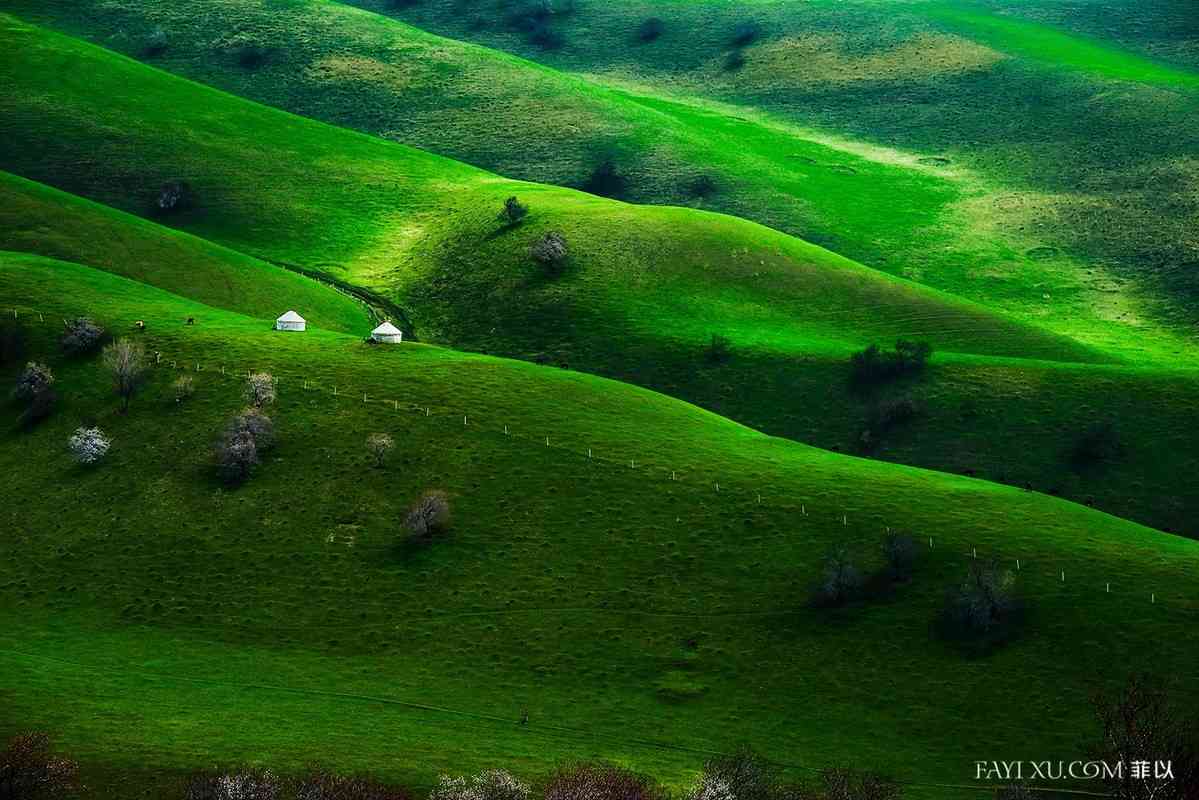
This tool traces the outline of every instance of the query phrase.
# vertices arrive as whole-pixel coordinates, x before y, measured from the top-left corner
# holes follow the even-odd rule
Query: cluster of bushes
[[[273,421],[263,410],[276,401],[276,385],[272,374],[263,372],[249,375],[244,390],[244,398],[249,405],[227,423],[215,447],[215,460],[218,472],[227,485],[236,486],[246,481],[260,463],[261,456],[275,445],[275,430]]]
[[[555,50],[565,45],[565,38],[551,26],[556,19],[571,14],[575,9],[574,0],[520,0],[508,15],[507,22],[512,29],[524,33],[528,42],[547,50]]]
[[[933,351],[931,345],[925,342],[914,342],[902,339],[896,342],[894,350],[884,352],[878,344],[872,344],[864,350],[853,353],[851,357],[851,378],[854,383],[861,386],[875,385],[891,381],[901,377],[917,374],[923,371]]]

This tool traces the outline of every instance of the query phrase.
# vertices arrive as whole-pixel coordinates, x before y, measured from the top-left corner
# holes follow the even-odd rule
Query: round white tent
[[[403,342],[403,334],[401,330],[388,321],[385,321],[371,332],[371,338],[376,342],[397,344]]]
[[[293,331],[304,331],[306,328],[306,320],[293,310],[290,310],[276,319],[276,330]]]

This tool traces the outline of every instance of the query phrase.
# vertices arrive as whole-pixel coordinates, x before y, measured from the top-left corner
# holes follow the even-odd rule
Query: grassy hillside
[[[363,304],[306,278],[197,238],[0,171],[0,249],[32,252],[47,256],[86,263],[211,306],[272,320],[289,308],[303,308],[306,317],[313,325],[343,332],[363,334],[374,326]]]
[[[1193,346],[1187,330],[1173,324],[1190,316],[1190,304],[1167,303],[1143,281],[1147,270],[1112,272],[1112,244],[1085,251],[1100,258],[1078,259],[1066,247],[1083,232],[1135,239],[1135,245],[1185,247],[1173,215],[1142,214],[1135,227],[1112,227],[1109,213],[1132,213],[1127,196],[1113,210],[1087,195],[1061,196],[1062,186],[1037,187],[1005,165],[983,160],[973,143],[965,148],[978,170],[957,156],[961,142],[919,140],[884,128],[901,122],[940,129],[976,123],[961,119],[963,103],[1013,112],[970,134],[976,144],[997,137],[1018,144],[1035,110],[993,98],[975,104],[969,86],[948,97],[936,87],[971,80],[1007,93],[1013,80],[994,73],[1012,60],[966,34],[946,34],[906,9],[886,25],[881,46],[875,6],[758,4],[763,40],[746,48],[748,63],[733,73],[723,68],[736,4],[583,4],[550,22],[568,37],[561,50],[516,49],[554,64],[604,73],[605,85],[490,50],[434,36],[391,19],[324,0],[291,2],[285,12],[267,0],[151,2],[51,1],[8,4],[12,10],[177,73],[280,108],[430,150],[516,178],[593,189],[635,202],[695,206],[737,215],[816,242],[862,263],[982,302],[1089,343],[1140,355],[1147,349],[1164,358]],[[420,23],[508,48],[525,36],[506,29],[520,5],[477,4],[465,17],[455,15],[456,3],[415,3],[402,13]],[[1040,144],[1020,149],[1034,173],[1063,169]],[[653,13],[666,21],[665,33],[653,42],[634,43],[636,26]],[[593,173],[605,163],[613,164],[620,179],[596,183]],[[1120,151],[1151,141],[1126,128]],[[935,82],[914,104],[911,85]],[[806,110],[840,114],[832,123]],[[733,107],[697,99],[702,96],[738,103]],[[797,41],[787,37],[795,27],[805,32]]]
[[[584,73],[609,85],[630,84],[640,92],[703,97],[763,112],[828,134],[899,149],[972,171],[996,192],[966,205],[979,232],[988,218],[1019,242],[1031,261],[1007,254],[991,261],[1037,271],[1036,258],[1071,255],[1082,261],[1080,270],[1059,272],[1053,297],[1090,285],[1099,295],[1131,280],[1131,295],[1157,299],[1140,313],[1193,324],[1199,257],[1190,228],[1198,211],[1194,194],[1199,76],[1193,5],[1177,0],[1090,3],[1024,2],[893,2],[886,0],[799,3],[669,0],[558,3],[559,11],[536,23],[531,2],[485,1],[467,7],[450,0],[432,0],[396,8],[385,0],[352,0],[359,7],[394,15],[431,31],[513,52],[561,70]],[[944,287],[961,274],[928,263],[923,279]],[[640,27],[652,18],[661,19],[661,34],[650,43],[638,39]],[[844,251],[872,265],[883,265],[863,253]],[[983,284],[972,297],[985,297],[993,287]]]
[[[707,752],[749,742],[795,769],[845,762],[882,769],[917,784],[968,783],[978,751],[1072,759],[1091,735],[1086,694],[1142,663],[1178,676],[1199,696],[1189,672],[1199,546],[1058,500],[992,484],[840,456],[765,436],[667,397],[585,375],[417,345],[370,349],[358,337],[317,330],[294,335],[265,331],[258,321],[212,308],[195,329],[168,324],[197,304],[98,270],[18,253],[0,257],[0,307],[16,306],[31,327],[34,353],[54,363],[62,402],[55,416],[31,433],[7,430],[0,456],[12,495],[26,500],[0,511],[8,535],[0,545],[0,685],[22,689],[5,693],[5,723],[60,731],[63,748],[105,768],[91,776],[101,786],[202,764],[251,760],[293,770],[311,759],[425,785],[439,772],[505,764],[531,776],[560,758],[601,755],[683,782]],[[970,659],[929,631],[947,585],[960,575],[973,547],[1010,565],[1021,558],[1020,586],[1032,604],[1027,633],[988,657]],[[201,362],[195,398],[179,406],[170,397],[175,370],[162,365],[124,416],[96,362],[56,359],[53,329],[38,326],[34,310],[50,318],[87,312],[119,331],[140,317],[150,322],[145,343],[181,365]],[[805,607],[806,590],[829,546],[846,543],[872,568],[880,532],[889,525],[935,541],[912,582],[885,601],[830,616]],[[215,483],[206,451],[223,420],[240,408],[238,371],[269,368],[280,378],[279,446],[247,486],[231,492]],[[448,490],[456,511],[451,537],[423,549],[396,545],[397,520],[412,497],[429,486]],[[109,461],[91,471],[70,465],[61,444],[80,419],[92,419],[115,437]],[[376,429],[393,433],[399,447],[385,470],[370,468],[361,442]],[[909,797],[935,796],[935,789],[916,785]]]
[[[924,380],[864,394],[850,390],[846,360],[850,349],[903,335],[929,339],[941,350],[1091,361],[1096,353],[967,304],[873,272],[802,242],[739,220],[684,209],[639,207],[554,188],[508,182],[428,154],[280,114],[174,78],[80,43],[23,27],[8,31],[23,60],[10,62],[5,122],[18,140],[40,141],[39,149],[2,150],[5,166],[144,214],[163,182],[184,177],[195,186],[194,208],[161,220],[272,260],[296,264],[374,289],[403,304],[420,337],[480,351],[545,361],[638,383],[693,402],[768,432],[831,448],[979,476],[1061,495],[1154,525],[1191,534],[1198,488],[1177,479],[1194,471],[1199,452],[1188,418],[1195,406],[1194,373],[1065,368],[1027,361],[979,361],[942,352]],[[68,215],[59,223],[41,206],[28,212],[57,233],[55,247],[38,251],[111,265],[129,263],[120,247],[105,253],[109,237],[93,237]],[[1124,451],[1097,469],[1077,470],[1070,455],[1088,428],[1116,420]],[[860,438],[877,403],[907,396],[921,407],[918,416],[863,451]],[[564,230],[573,254],[562,277],[546,279],[525,252],[537,236],[550,229]],[[517,229],[503,230],[494,217],[502,199],[515,192],[531,205],[532,215]],[[714,332],[732,340],[732,359],[710,364],[703,351]],[[25,242],[26,215],[20,211],[0,237]],[[96,84],[110,86],[124,107],[89,94]],[[87,82],[63,85],[50,76],[87,74]],[[48,93],[59,99],[54,106],[32,100]],[[17,65],[40,60],[44,69],[24,70]],[[158,271],[129,273],[158,282]],[[240,130],[251,130],[256,146],[243,141]],[[206,300],[180,282],[177,290]]]

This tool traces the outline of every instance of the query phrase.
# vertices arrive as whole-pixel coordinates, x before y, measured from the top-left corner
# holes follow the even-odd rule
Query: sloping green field
[[[37,499],[57,485],[53,503],[8,505],[1,577],[0,678],[9,720],[56,730],[64,748],[92,764],[99,787],[135,774],[249,760],[292,770],[313,759],[423,785],[441,771],[505,764],[531,776],[562,758],[602,755],[681,783],[709,752],[749,742],[795,770],[852,760],[919,784],[968,783],[978,751],[1072,758],[1090,737],[1086,693],[1141,663],[1187,675],[1198,546],[1069,503],[987,483],[839,456],[762,435],[661,395],[574,373],[421,346],[366,348],[357,337],[316,330],[294,335],[264,331],[258,321],[212,308],[194,328],[175,324],[195,304],[102,271],[10,253],[0,261],[0,307],[16,306],[30,325],[34,351],[58,369],[61,406],[55,417],[30,434],[8,432],[0,454],[13,496]],[[944,591],[975,549],[1010,565],[1021,558],[1020,584],[1032,608],[1027,634],[985,659],[972,660],[930,633]],[[882,531],[888,524],[934,540],[913,582],[886,601],[827,616],[804,606],[820,557],[833,543],[848,543],[869,566]],[[34,311],[52,318],[86,311],[118,331],[144,317],[146,344],[165,358],[127,416],[119,414],[94,361],[60,362]],[[247,486],[222,491],[209,470],[206,450],[223,419],[240,408],[238,370],[271,369],[280,379],[279,446]],[[429,486],[448,490],[456,512],[452,536],[421,550],[396,545],[398,517],[413,496]],[[60,443],[81,418],[94,419],[115,437],[110,461],[93,471],[71,466]],[[361,443],[375,429],[394,433],[398,451],[384,470],[370,468]],[[198,393],[182,406],[170,399],[171,361],[191,367]],[[909,796],[944,796],[918,784]],[[531,713],[527,729],[515,724],[523,707]]]
[[[933,28],[941,23],[887,6],[887,25],[879,25],[877,4],[757,4],[762,39],[746,48],[748,63],[734,74],[722,68],[737,4],[645,3],[582,4],[551,22],[569,35],[569,46],[550,52],[517,48],[524,54],[600,75],[581,76],[553,70],[500,52],[434,36],[389,18],[325,0],[292,2],[285,13],[267,0],[159,2],[51,2],[9,4],[15,12],[185,76],[279,108],[430,150],[515,178],[586,188],[601,164],[612,163],[620,179],[597,188],[631,202],[693,206],[734,214],[828,247],[861,263],[978,301],[1090,344],[1165,359],[1194,346],[1181,323],[1191,312],[1151,285],[1160,268],[1117,271],[1111,259],[1130,235],[1138,248],[1165,246],[1174,217],[1141,212],[1135,226],[1113,228],[1104,214],[1140,209],[1126,191],[1117,205],[1040,184],[1034,177],[1068,168],[1056,154],[1021,142],[1032,103],[994,121],[988,112],[1003,110],[1004,98],[973,99],[967,80],[992,80],[1007,61],[988,46]],[[415,4],[402,12],[417,21],[506,48],[520,39],[506,28],[507,12],[485,2],[463,17],[448,2]],[[963,116],[962,104],[987,110],[989,128],[971,131],[973,145],[946,140],[944,130],[976,124]],[[633,42],[636,26],[653,13],[667,21],[664,35],[650,44]],[[1071,122],[1108,113],[1080,100],[1062,109]],[[826,123],[829,113],[868,119],[882,131]],[[1080,256],[1067,246],[1084,234],[1107,237]],[[1112,122],[1088,121],[1079,125],[1087,137],[1112,128]],[[248,68],[238,58],[247,46],[261,49],[261,61]],[[1018,148],[1028,162],[998,163],[984,151],[993,146],[1001,162]],[[1169,133],[1172,148],[1190,136],[1182,127]],[[1186,170],[1185,162],[1163,160],[1157,168]],[[1073,143],[1079,134],[1055,130],[1055,138]],[[1025,78],[1002,74],[1005,91]],[[920,86],[920,103],[908,102],[912,84]],[[1147,136],[1130,128],[1127,135],[1142,144]],[[917,131],[888,129],[903,120]],[[160,33],[164,49],[147,51]],[[363,4],[391,12],[394,4]],[[1170,247],[1187,240],[1174,234]]]

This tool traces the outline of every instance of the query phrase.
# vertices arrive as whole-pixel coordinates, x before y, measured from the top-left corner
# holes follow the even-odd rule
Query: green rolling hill
[[[508,181],[429,154],[286,115],[166,75],[110,53],[15,22],[6,31],[20,60],[10,60],[5,106],[8,129],[40,147],[3,150],[3,167],[136,213],[147,214],[164,182],[187,178],[197,198],[192,209],[158,220],[265,259],[370,289],[403,306],[419,337],[460,347],[560,364],[653,387],[772,433],[854,453],[876,402],[909,395],[922,407],[922,415],[868,452],[883,458],[980,476],[1058,494],[1173,530],[1190,532],[1194,488],[1176,485],[1198,458],[1188,418],[1195,394],[1190,370],[1059,368],[1048,362],[1113,360],[1108,356],[945,295],[872,271],[788,236],[736,219],[684,209],[633,206],[571,191]],[[862,396],[847,386],[845,360],[851,349],[903,335],[928,339],[945,352],[924,381]],[[19,213],[0,238],[14,248],[130,269],[131,260],[119,249],[108,252],[69,214],[53,226],[56,240],[31,245]],[[1084,473],[1070,467],[1070,453],[1088,427],[1118,419],[1127,451],[1117,462]],[[152,265],[125,274],[235,310],[252,310],[215,291],[227,278],[189,265],[189,285]],[[537,235],[551,229],[564,230],[573,252],[564,276],[546,280],[525,252]],[[505,231],[494,217],[501,200],[516,192],[533,210],[521,227]],[[734,356],[727,364],[708,364],[703,350],[714,332],[730,338]],[[11,179],[9,192],[59,197],[59,211],[98,207]],[[186,237],[139,220],[140,229],[171,241]],[[97,100],[96,85],[110,85],[124,104]],[[54,82],[55,106],[32,101],[52,89],[38,80]],[[978,353],[1043,359],[998,361],[974,358]],[[66,73],[88,77],[64,88],[53,76]],[[43,70],[17,69],[29,59],[41,59]],[[132,217],[107,211],[105,219],[135,223]]]
[[[9,3],[14,12],[199,81],[289,111],[416,146],[518,179],[595,189],[633,202],[701,207],[747,218],[830,248],[861,263],[971,299],[1093,345],[1168,362],[1195,348],[1187,326],[1191,306],[1179,292],[1193,254],[1147,255],[1156,248],[1186,246],[1176,215],[1147,210],[1142,203],[1164,195],[1160,182],[1149,199],[1087,181],[1088,193],[1065,194],[1060,186],[1082,153],[1124,158],[1130,143],[1166,148],[1153,168],[1184,182],[1186,143],[1193,141],[1186,124],[1141,131],[1123,110],[1089,101],[1095,83],[1081,77],[1068,102],[1046,98],[1060,151],[1026,144],[1033,101],[1012,109],[1010,93],[1043,96],[1046,67],[1020,67],[965,32],[945,32],[946,19],[918,12],[919,4],[753,4],[744,13],[760,20],[762,39],[745,48],[749,62],[734,75],[721,69],[737,4],[653,3],[587,4],[551,20],[569,36],[570,46],[550,52],[518,46],[522,35],[507,30],[500,4],[481,3],[463,17],[452,3],[420,2],[401,12],[415,21],[588,74],[568,74],[502,53],[425,33],[387,17],[325,0],[289,2],[286,13],[267,0],[102,3],[53,1]],[[666,20],[666,33],[653,43],[630,43],[638,24],[653,13]],[[1123,170],[1122,186],[1147,165],[1086,163],[1089,176]],[[968,143],[945,137],[974,122],[979,107],[989,128],[968,131]],[[1102,133],[1120,141],[1078,148],[1078,139]],[[605,163],[613,164],[618,178],[598,182],[593,174]],[[262,56],[247,67],[238,55],[248,51]],[[1187,203],[1186,194],[1170,189],[1171,203]],[[1169,119],[1189,120],[1185,102]],[[394,3],[362,3],[390,13]]]
[[[355,336],[314,329],[302,335],[267,332],[258,320],[207,307],[195,328],[172,324],[198,304],[107,272],[24,254],[0,256],[0,307],[16,307],[29,326],[31,351],[58,370],[60,402],[57,414],[32,433],[7,432],[0,453],[11,493],[29,502],[6,506],[0,578],[0,673],[8,719],[55,730],[62,747],[85,761],[94,787],[134,786],[203,764],[258,762],[291,771],[312,760],[422,785],[440,773],[501,764],[533,776],[562,758],[602,755],[684,784],[706,754],[750,742],[800,775],[847,757],[909,781],[908,798],[952,796],[935,784],[966,784],[978,750],[1068,758],[1092,737],[1086,694],[1140,664],[1185,674],[1194,615],[1196,544],[1055,499],[993,484],[837,455],[761,434],[661,395],[586,375],[421,345],[370,349]],[[984,659],[970,658],[930,632],[946,587],[962,573],[973,550],[1009,565],[1021,558],[1020,586],[1031,607],[1026,634]],[[87,312],[117,331],[146,318],[145,344],[194,372],[197,394],[181,406],[171,396],[176,370],[160,365],[125,416],[95,361],[57,359],[54,328],[34,321]],[[931,539],[913,581],[886,600],[828,615],[804,604],[821,556],[834,544],[848,544],[869,569],[885,525]],[[211,474],[207,450],[223,420],[240,408],[239,371],[266,368],[279,376],[278,446],[246,487],[224,492]],[[431,486],[449,491],[456,514],[451,536],[424,548],[396,547],[397,520],[412,496]],[[93,471],[72,466],[60,444],[80,419],[94,419],[115,438],[111,459]],[[399,444],[389,467],[371,468],[361,442],[375,429],[392,432]]]

